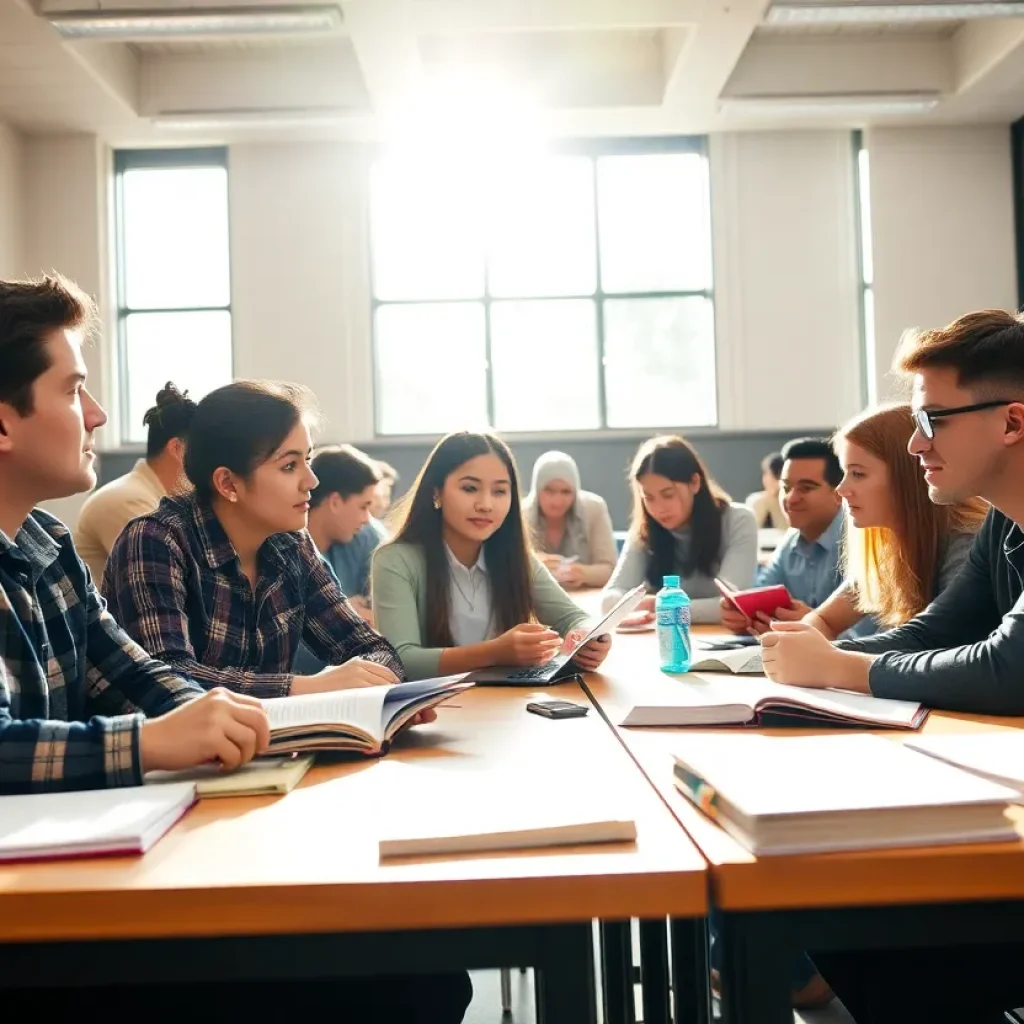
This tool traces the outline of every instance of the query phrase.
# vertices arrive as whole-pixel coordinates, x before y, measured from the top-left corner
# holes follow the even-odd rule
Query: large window
[[[232,379],[232,358],[226,149],[161,151],[121,151],[116,154],[116,188],[120,429],[122,443],[145,441],[144,413],[154,402],[156,394],[168,380],[197,399]]]
[[[371,171],[371,224],[377,432],[384,435],[424,434],[489,425],[503,431],[535,432],[716,424],[717,416],[708,163],[701,139],[655,141],[497,161],[378,159]]]

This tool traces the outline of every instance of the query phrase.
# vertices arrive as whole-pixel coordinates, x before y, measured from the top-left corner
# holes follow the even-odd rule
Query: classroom
[[[154,1022],[320,1016],[355,1024],[1024,1024],[1024,221],[1024,0],[0,0],[0,1004],[20,1018],[141,1012]]]

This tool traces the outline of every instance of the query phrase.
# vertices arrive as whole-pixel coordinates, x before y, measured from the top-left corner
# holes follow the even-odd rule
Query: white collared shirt
[[[446,543],[445,549],[449,564],[450,581],[450,629],[455,646],[463,646],[480,643],[493,638],[491,588],[482,547],[476,562],[469,568],[460,563]]]

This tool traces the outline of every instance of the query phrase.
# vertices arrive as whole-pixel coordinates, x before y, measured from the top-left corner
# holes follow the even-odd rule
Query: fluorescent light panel
[[[939,95],[931,93],[895,93],[891,94],[852,94],[821,96],[787,96],[725,97],[720,101],[723,108],[739,113],[776,117],[785,116],[841,116],[908,115],[928,112],[939,103]]]
[[[155,128],[180,131],[246,129],[272,129],[306,127],[329,127],[341,125],[357,111],[336,107],[320,108],[293,108],[246,110],[177,111],[163,113],[150,118]]]
[[[860,2],[831,4],[825,3],[783,3],[770,6],[765,19],[766,23],[777,25],[812,24],[879,24],[889,22],[936,22],[1024,16],[1024,3],[1017,0],[995,0],[991,2],[883,3]]]
[[[48,19],[59,34],[66,39],[110,40],[194,38],[224,36],[300,34],[335,31],[341,28],[340,10],[335,6],[290,7],[283,6],[270,8],[202,10],[197,9],[166,11],[118,11],[105,14],[91,11],[48,15]]]

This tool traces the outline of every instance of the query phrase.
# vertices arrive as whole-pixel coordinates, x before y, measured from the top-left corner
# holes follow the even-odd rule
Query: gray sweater
[[[844,650],[880,655],[871,666],[869,678],[870,691],[876,696],[917,701],[932,708],[988,715],[1024,715],[1024,531],[1003,514],[992,508],[979,532],[962,571],[923,612],[901,627],[871,637],[837,644]]]
[[[725,510],[719,564],[715,574],[742,589],[753,587],[757,564],[757,524],[753,513],[742,504],[733,503]],[[645,582],[647,570],[648,552],[630,536],[623,549],[602,600],[603,609],[607,610],[629,590]],[[701,574],[684,576],[680,573],[682,587],[691,599],[692,623],[720,623],[719,593],[712,577]],[[691,541],[690,531],[688,527],[675,533],[675,562],[681,566],[687,558]]]

